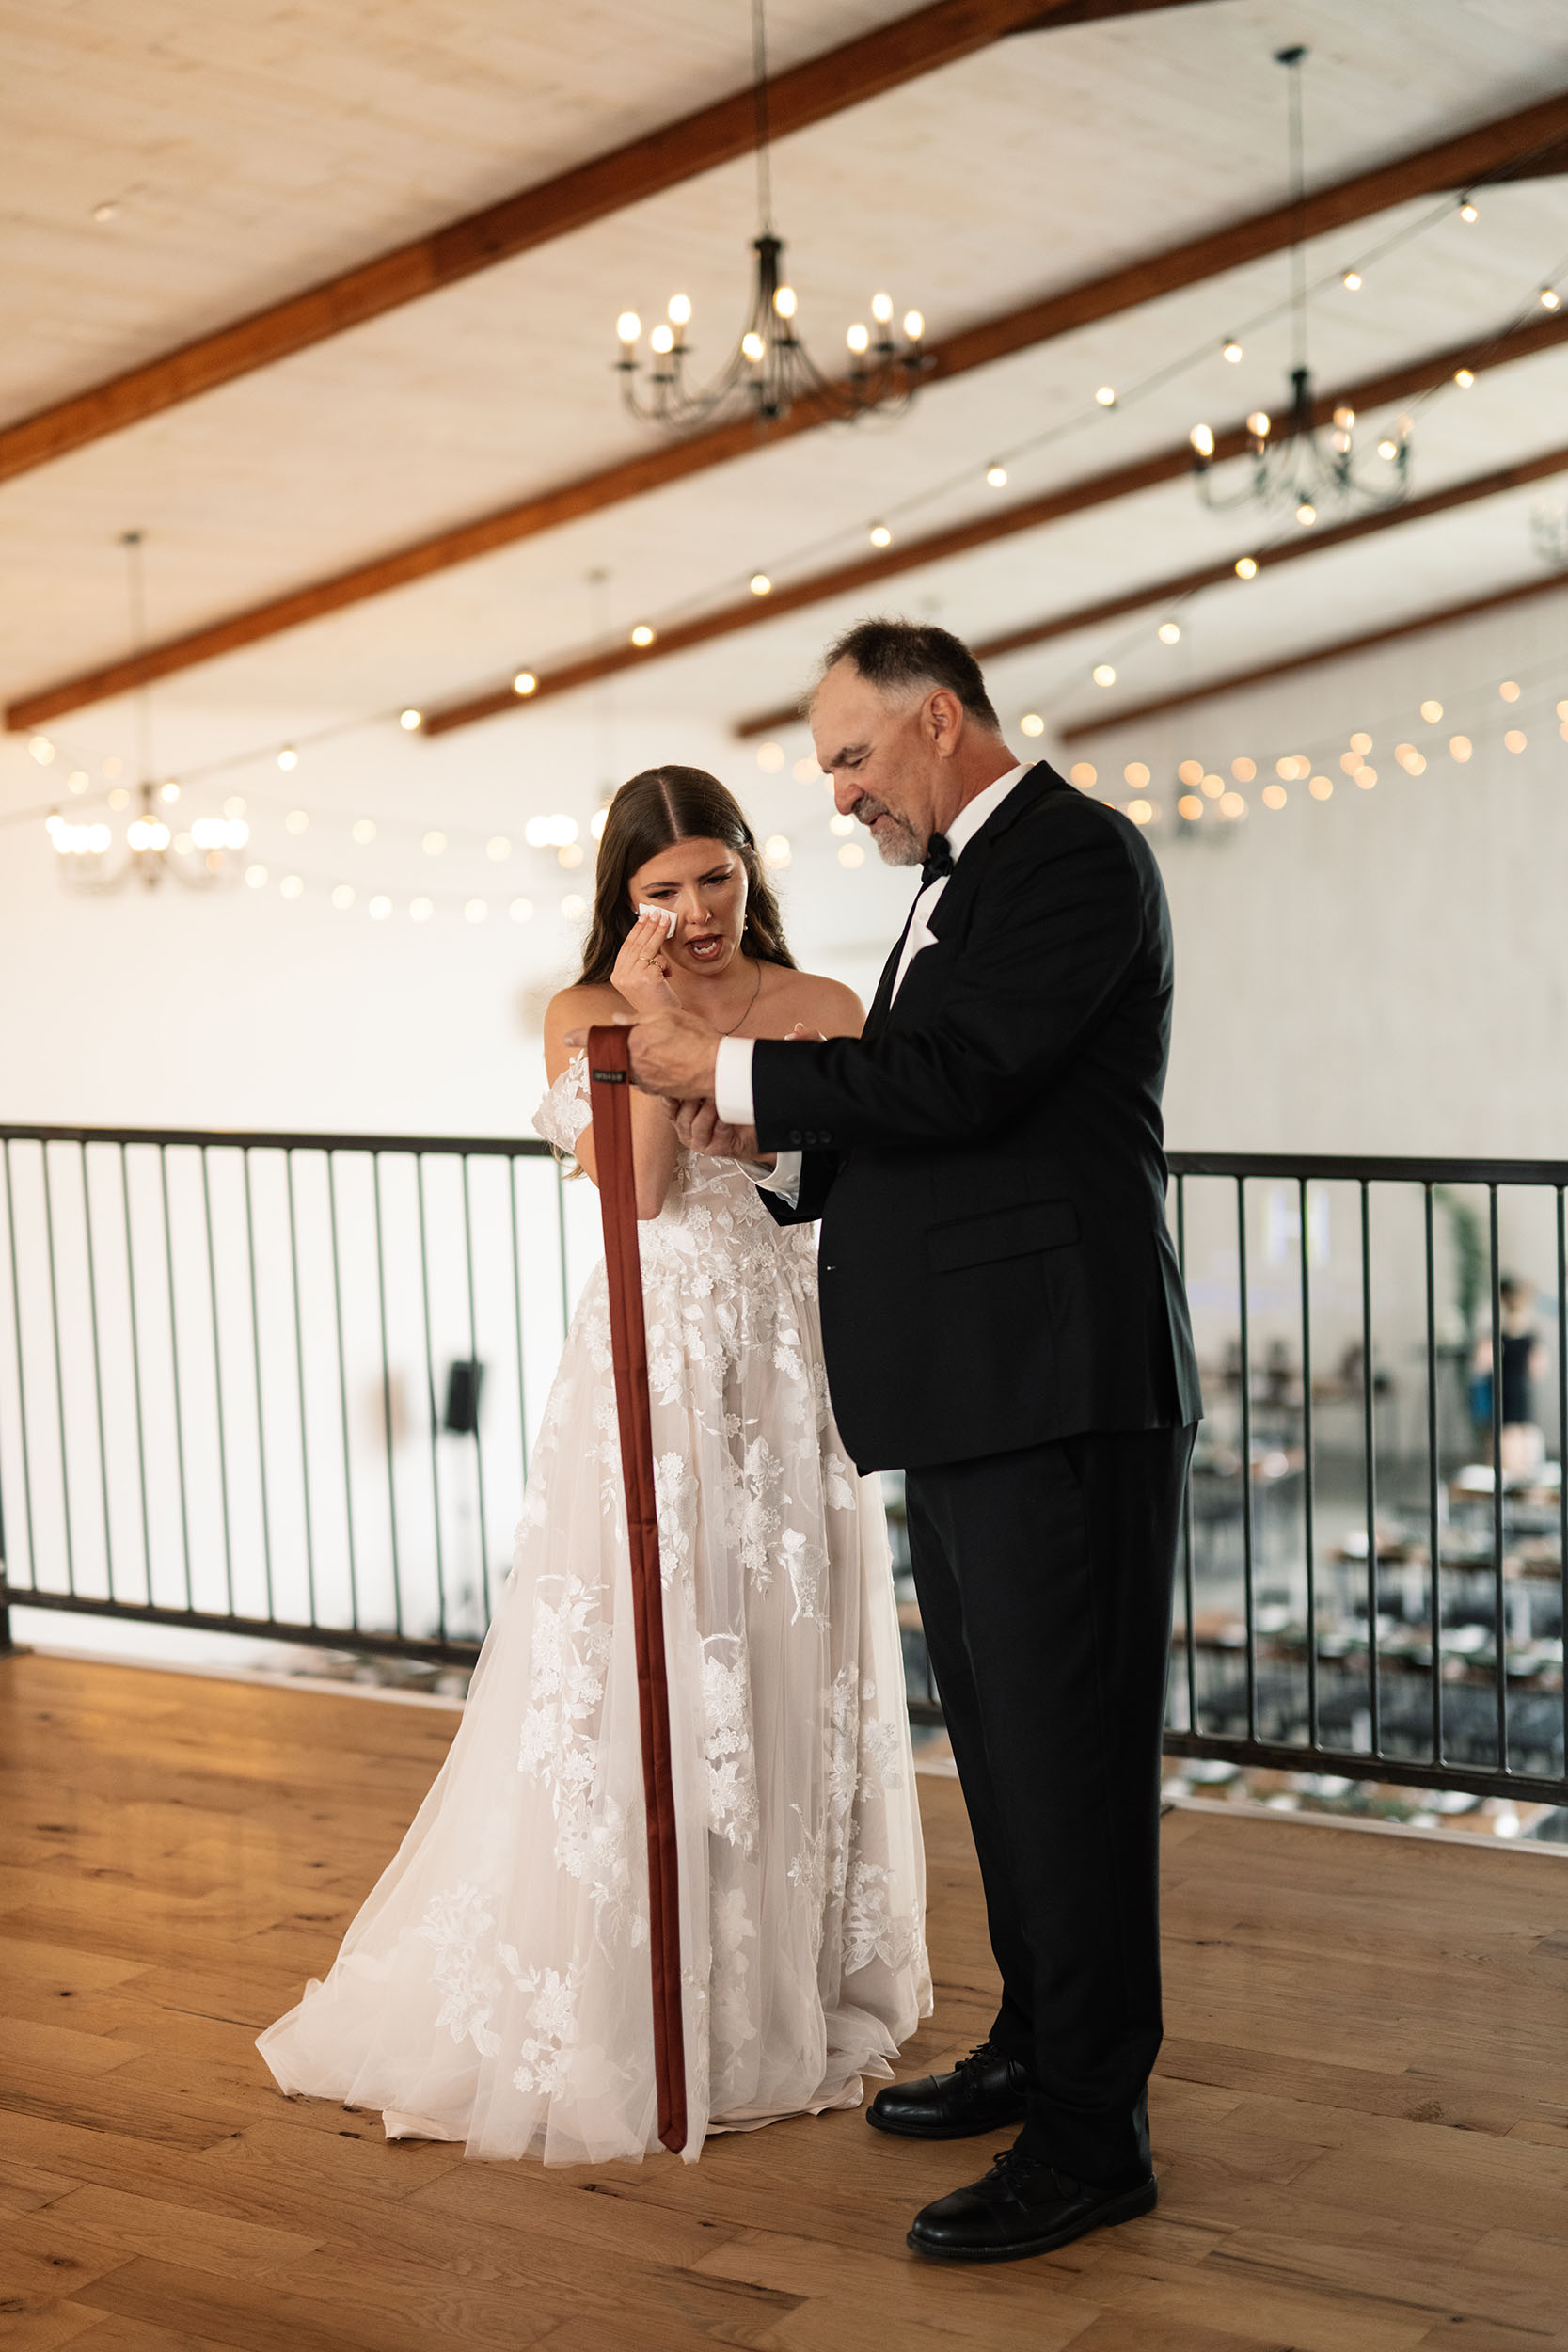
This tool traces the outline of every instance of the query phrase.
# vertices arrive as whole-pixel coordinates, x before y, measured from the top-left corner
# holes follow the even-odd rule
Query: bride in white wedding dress
[[[775,1225],[744,1169],[682,1151],[662,1104],[632,1096],[678,1836],[689,2160],[705,2134],[856,2103],[932,2005],[924,1941],[924,1866],[886,1533],[879,1492],[845,1459],[827,1399],[811,1229]],[[605,1272],[600,1262],[574,1316],[531,1464],[515,1556],[447,1763],[326,1975],[258,2043],[282,2090],[381,2111],[388,2135],[462,2140],[469,2156],[575,2163],[640,2156],[657,2146],[639,1703]],[[551,1084],[534,1124],[594,1173],[586,1067],[563,1038],[619,1010],[673,999],[732,1035],[858,1032],[862,1012],[850,991],[794,969],[750,829],[733,797],[702,771],[666,767],[624,785],[608,812],[582,980],[552,1002],[546,1029]]]

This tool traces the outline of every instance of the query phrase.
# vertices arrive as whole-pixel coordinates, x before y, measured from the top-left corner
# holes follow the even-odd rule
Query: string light
[[[1343,272],[1341,282],[1346,291],[1355,293],[1362,289],[1364,281],[1361,274],[1354,269]]]
[[[1205,422],[1194,426],[1189,433],[1189,441],[1196,453],[1206,459],[1213,456],[1215,446],[1215,437],[1211,426]]]
[[[465,903],[464,910],[465,919],[471,925],[483,924],[488,917],[489,910],[487,902],[479,898],[471,898]]]
[[[1499,685],[1498,691],[1501,698],[1510,703],[1517,701],[1520,697],[1521,688],[1515,680],[1505,680]]]
[[[302,877],[297,874],[293,873],[284,875],[279,885],[280,893],[284,899],[291,901],[296,900],[304,895],[305,884]]]
[[[1357,754],[1365,755],[1372,749],[1372,738],[1362,730],[1351,735],[1349,740],[1351,749]]]
[[[1044,734],[1046,724],[1043,715],[1031,711],[1023,713],[1020,721],[1021,733],[1029,738],[1036,739]]]
[[[342,882],[332,888],[330,901],[334,909],[344,912],[355,904],[356,893],[353,885]]]
[[[792,862],[792,847],[786,835],[774,834],[768,837],[763,844],[762,853],[765,864],[771,869],[782,870],[789,866]]]
[[[356,821],[351,829],[351,837],[357,846],[366,846],[375,839],[377,831],[374,821],[367,818],[361,818]]]
[[[296,808],[288,812],[284,819],[285,830],[292,835],[300,835],[309,829],[309,813],[302,809]]]
[[[1504,733],[1503,742],[1506,749],[1512,753],[1521,753],[1527,748],[1528,739],[1522,730],[1511,729]]]
[[[1126,813],[1130,819],[1141,827],[1153,821],[1157,814],[1156,806],[1147,799],[1136,798],[1129,803]]]
[[[260,863],[253,863],[245,869],[244,881],[250,889],[259,889],[264,887],[268,880],[268,868]]]
[[[406,732],[417,731],[422,724],[422,713],[416,708],[408,707],[401,711],[399,717],[399,724]]]
[[[1248,805],[1243,796],[1239,792],[1232,790],[1223,794],[1218,803],[1218,812],[1222,818],[1229,821],[1234,821],[1244,818],[1248,812]]]
[[[1309,781],[1308,789],[1312,796],[1319,801],[1325,801],[1332,797],[1334,787],[1332,779],[1326,775],[1319,773],[1312,776]]]
[[[1201,781],[1204,771],[1201,763],[1194,759],[1188,758],[1180,763],[1177,772],[1180,780],[1190,787],[1196,787]]]
[[[847,868],[858,868],[863,862],[864,852],[859,842],[847,841],[841,845],[837,854],[839,863]]]
[[[999,489],[1006,486],[1008,478],[1006,468],[998,462],[992,462],[986,469],[985,478],[987,485],[993,489]]]
[[[1236,576],[1243,580],[1250,580],[1256,577],[1259,567],[1256,559],[1249,555],[1245,555],[1237,560],[1234,566]]]
[[[552,814],[530,818],[524,828],[525,840],[531,848],[562,848],[577,842],[578,829],[575,821],[565,814]]]
[[[1095,398],[1098,405],[1106,409],[1116,405],[1117,395],[1113,387],[1101,386],[1096,389]]]
[[[1264,805],[1271,810],[1276,811],[1283,808],[1288,803],[1288,794],[1284,787],[1277,783],[1271,783],[1263,788],[1261,798]]]
[[[299,754],[292,745],[286,745],[277,753],[277,763],[279,770],[289,773],[299,765]]]
[[[1473,746],[1470,739],[1463,735],[1456,735],[1449,739],[1449,747],[1450,755],[1456,762],[1463,764],[1468,761],[1472,755]]]
[[[370,900],[368,911],[372,920],[384,921],[390,917],[393,910],[390,898],[385,896],[376,896]]]
[[[893,544],[893,532],[884,523],[877,522],[870,527],[868,536],[871,545],[881,549]]]
[[[428,856],[436,856],[443,854],[448,845],[446,834],[438,829],[432,829],[424,834],[421,844],[422,851]]]
[[[1479,209],[1467,196],[1461,203],[1459,209],[1460,218],[1467,224],[1473,224],[1479,217]]]
[[[805,756],[794,764],[792,773],[796,781],[801,783],[808,783],[816,779],[823,772],[818,770],[815,756]]]
[[[508,911],[510,918],[515,923],[525,923],[531,919],[533,912],[532,902],[526,898],[517,898],[511,902]]]
[[[1181,633],[1180,626],[1174,620],[1167,620],[1160,625],[1157,632],[1160,642],[1168,646],[1176,644],[1180,641]]]
[[[1201,790],[1205,797],[1216,801],[1223,798],[1227,788],[1223,778],[1216,773],[1205,772],[1200,779]]]
[[[1377,781],[1377,771],[1369,764],[1363,764],[1356,771],[1354,780],[1358,787],[1364,790],[1369,790],[1374,787]]]
[[[759,572],[752,575],[749,583],[751,593],[755,596],[764,597],[771,593],[772,585],[771,579],[765,573]]]
[[[412,920],[422,923],[433,918],[435,912],[434,902],[426,897],[417,897],[410,903],[408,912]]]
[[[1200,820],[1204,813],[1204,801],[1198,796],[1188,791],[1178,798],[1177,806],[1179,815],[1188,822]]]
[[[764,772],[774,773],[781,771],[785,765],[786,755],[784,747],[769,740],[759,747],[756,754],[756,764]]]
[[[1141,762],[1132,762],[1124,768],[1124,781],[1137,791],[1148,787],[1150,780],[1150,771],[1148,766]]]
[[[1441,721],[1444,714],[1441,703],[1433,699],[1423,700],[1419,707],[1419,716],[1429,723],[1435,723]]]
[[[829,820],[829,829],[834,834],[843,837],[849,837],[853,835],[857,820],[851,816],[835,811]]]
[[[1115,684],[1117,675],[1114,666],[1106,662],[1101,662],[1095,666],[1092,673],[1093,681],[1101,688],[1108,688]]]
[[[525,669],[518,672],[513,679],[513,691],[520,697],[530,696],[537,691],[538,679],[535,674]]]
[[[502,836],[494,836],[485,844],[485,855],[488,860],[498,863],[505,861],[512,853],[512,844],[509,838]]]
[[[1230,771],[1234,779],[1241,783],[1249,783],[1255,779],[1257,771],[1256,765],[1249,757],[1242,756],[1233,760],[1230,765]]]
[[[1069,771],[1069,781],[1081,790],[1091,790],[1098,780],[1097,771],[1093,764],[1086,762],[1078,762]]]
[[[649,646],[656,641],[657,631],[653,627],[645,623],[635,625],[630,633],[630,641],[633,645],[641,648]]]
[[[1463,367],[1455,372],[1452,380],[1457,388],[1466,390],[1473,387],[1477,378],[1471,370]]]
[[[1232,364],[1239,364],[1244,358],[1243,348],[1235,338],[1231,337],[1227,339],[1222,347],[1222,356],[1225,360]]]
[[[608,819],[608,807],[600,807],[590,819],[590,834],[594,842],[598,843],[602,839]]]
[[[1560,297],[1556,289],[1550,286],[1544,286],[1540,290],[1539,298],[1541,305],[1549,311],[1554,311],[1560,307]]]

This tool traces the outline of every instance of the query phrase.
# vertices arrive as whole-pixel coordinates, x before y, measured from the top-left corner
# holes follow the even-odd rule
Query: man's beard
[[[869,827],[878,818],[885,818],[888,824],[873,837],[883,862],[893,866],[914,866],[924,864],[925,850],[909,821],[868,795],[863,795],[851,813],[858,821]]]

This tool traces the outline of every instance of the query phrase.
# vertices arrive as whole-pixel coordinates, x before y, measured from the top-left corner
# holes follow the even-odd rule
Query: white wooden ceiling
[[[0,412],[15,417],[743,85],[751,38],[745,0],[530,0],[80,1],[0,7],[0,207],[6,219]],[[167,636],[640,449],[647,437],[620,413],[610,369],[615,313],[689,293],[703,346],[717,358],[737,328],[753,220],[750,163],[722,169],[0,487],[0,689],[8,697],[126,649],[122,531],[145,531],[150,627]],[[1282,42],[1308,43],[1307,159],[1315,183],[1370,167],[1568,87],[1568,15],[1560,0],[1203,0],[1183,8],[1017,38],[782,144],[774,192],[807,336],[831,359],[877,284],[921,307],[936,335],[1275,202],[1284,191]],[[461,694],[629,627],[731,598],[758,566],[779,579],[861,552],[872,517],[924,530],[984,508],[987,458],[1010,450],[1008,497],[1041,489],[1280,400],[1289,350],[1279,256],[929,391],[903,423],[816,434],[207,665],[157,690],[163,739],[189,764],[331,723]],[[1250,525],[1205,513],[1185,481],[896,580],[887,592],[780,619],[617,684],[618,709],[721,722],[792,696],[831,629],[879,602],[978,636],[1234,551]],[[1087,668],[1109,652],[1138,694],[1528,574],[1530,494],[1517,493],[1197,600],[1172,652],[1139,619],[1010,660],[997,674],[1010,719],[1030,704],[1069,719],[1094,706]],[[1487,189],[1476,225],[1419,202],[1313,247],[1312,363],[1329,385],[1509,322],[1568,261],[1568,180]],[[1568,438],[1568,350],[1438,394],[1418,408],[1418,485],[1427,489]],[[774,0],[774,60],[790,64],[903,11],[908,0]],[[460,801],[467,770],[527,777],[531,715],[522,711],[441,747],[442,791]],[[123,702],[60,723],[84,754],[129,744]],[[1348,294],[1335,273],[1412,230]],[[1217,356],[1227,331],[1243,335],[1240,368]]]

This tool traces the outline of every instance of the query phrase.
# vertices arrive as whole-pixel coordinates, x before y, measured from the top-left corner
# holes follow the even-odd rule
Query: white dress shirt
[[[720,1118],[730,1125],[754,1125],[752,1071],[754,1041],[731,1037],[721,1040],[716,1051],[715,1103]],[[965,804],[946,832],[949,850],[955,867],[965,847],[1006,799],[1034,763],[1018,763]],[[921,889],[911,914],[890,999],[895,999],[915,955],[935,943],[928,921],[950,878],[943,874]],[[799,1152],[779,1152],[774,1168],[755,1175],[759,1187],[780,1193],[794,1206],[799,1198],[801,1155]]]

